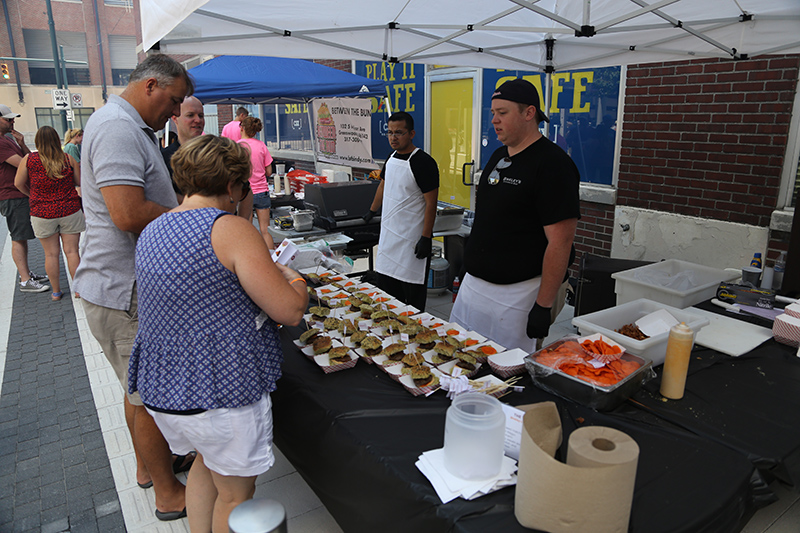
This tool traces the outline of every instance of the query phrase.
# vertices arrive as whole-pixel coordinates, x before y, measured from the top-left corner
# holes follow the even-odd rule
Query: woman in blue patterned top
[[[136,250],[139,328],[130,360],[129,390],[138,392],[173,451],[181,455],[197,449],[198,455],[188,475],[186,498],[189,524],[192,531],[228,531],[227,519],[234,506],[253,497],[256,477],[274,464],[270,394],[275,388],[283,357],[276,323],[298,325],[309,300],[304,281],[295,271],[272,262],[263,237],[249,221],[232,215],[239,201],[247,195],[250,175],[250,154],[243,146],[224,138],[208,135],[195,138],[182,146],[171,159],[175,182],[187,195],[181,205],[150,223],[140,235]]]

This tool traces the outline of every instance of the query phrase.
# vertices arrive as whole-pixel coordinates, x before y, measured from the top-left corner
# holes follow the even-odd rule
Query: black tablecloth
[[[284,374],[273,397],[275,441],[345,531],[485,532],[490,531],[531,531],[520,526],[513,515],[514,487],[471,501],[458,499],[443,505],[428,481],[413,465],[422,452],[443,446],[444,420],[449,401],[441,391],[429,397],[413,397],[377,367],[361,361],[352,369],[326,374],[297,350],[290,340],[299,334],[298,328],[282,328],[285,357]],[[524,392],[506,395],[502,400],[514,406],[552,400],[560,407],[564,436],[560,459],[564,458],[570,432],[583,425],[602,425],[620,429],[638,441],[640,453],[631,519],[631,532],[736,532],[758,507],[775,499],[750,460],[734,446],[702,435],[679,416],[667,417],[663,411],[684,412],[691,409],[652,405],[645,390],[635,398],[648,409],[627,405],[610,413],[599,413],[551,395],[533,386],[528,376],[523,377]],[[779,446],[772,458],[782,464],[780,452],[787,447]],[[689,382],[693,387],[700,372],[694,372]],[[688,427],[694,434],[678,426]],[[774,346],[764,348],[770,353]]]

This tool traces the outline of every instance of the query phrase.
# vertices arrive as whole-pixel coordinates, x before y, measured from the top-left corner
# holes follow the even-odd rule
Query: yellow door
[[[431,82],[430,120],[430,145],[431,155],[438,163],[440,174],[439,200],[470,209],[471,188],[462,184],[462,166],[472,161],[473,135],[472,125],[473,109],[473,78]],[[469,180],[470,165],[467,170]]]

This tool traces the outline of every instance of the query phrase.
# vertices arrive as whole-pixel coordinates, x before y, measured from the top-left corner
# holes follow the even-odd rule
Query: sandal
[[[189,471],[197,455],[197,451],[192,451],[185,455],[175,455],[172,466],[173,472],[176,474]]]
[[[51,296],[52,301],[59,301],[62,299],[63,293],[61,292],[53,292]]]

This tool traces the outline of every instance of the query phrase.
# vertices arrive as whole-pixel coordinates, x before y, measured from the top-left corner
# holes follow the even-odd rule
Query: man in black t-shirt
[[[540,110],[538,93],[532,83],[517,78],[503,84],[492,95],[492,123],[503,146],[494,153],[484,168],[477,187],[475,219],[465,250],[464,262],[467,272],[451,315],[451,320],[478,332],[508,348],[519,348],[531,352],[536,348],[536,340],[547,336],[550,326],[564,304],[568,268],[574,258],[573,240],[579,217],[579,171],[565,151],[541,135],[537,124],[549,120]]]
[[[378,276],[378,286],[405,303],[424,311],[427,297],[426,276],[429,268],[432,249],[432,236],[438,199],[439,173],[435,160],[428,154],[414,146],[413,139],[415,134],[413,119],[408,113],[398,112],[389,117],[387,134],[391,146],[395,151],[386,162],[381,173],[381,180],[369,211],[364,218],[368,223],[381,207],[381,230],[375,266]]]
[[[160,149],[171,178],[173,174],[171,163],[171,158],[182,144],[190,140],[203,134],[205,123],[203,106],[200,100],[193,96],[190,96],[185,98],[181,106],[181,112],[180,116],[173,116],[172,120],[176,127],[178,140],[166,147]],[[179,204],[183,199],[183,195],[173,180],[173,185]]]

